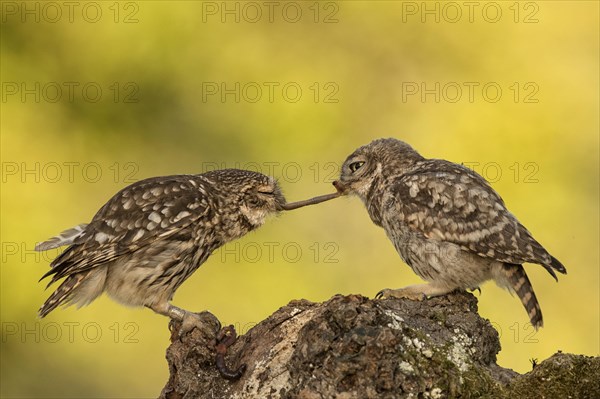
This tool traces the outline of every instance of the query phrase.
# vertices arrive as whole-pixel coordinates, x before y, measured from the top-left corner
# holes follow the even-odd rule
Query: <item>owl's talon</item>
[[[384,299],[385,291],[387,290],[383,290],[379,291],[375,296],[375,299]]]
[[[181,339],[195,328],[200,329],[202,322],[198,316],[195,313],[186,313],[180,325],[178,333],[178,337]]]
[[[468,289],[472,292],[478,291],[479,295],[481,295],[481,291],[482,292],[480,287],[476,287]]]
[[[418,294],[408,295],[404,296],[404,298],[415,301],[424,301],[427,299],[427,295],[423,293],[416,293]]]
[[[402,289],[384,289],[378,292],[375,297],[377,299],[393,298],[402,299],[407,299],[415,301],[422,301],[427,299],[427,295],[421,292],[414,292],[410,290],[400,288]]]
[[[211,314],[207,312],[195,313],[186,311],[184,315],[178,331],[178,336],[180,340],[187,334],[195,328],[202,330],[207,328],[207,321],[205,317],[203,317],[204,313]],[[217,330],[218,332],[221,328],[221,324],[217,319],[213,317],[213,318],[218,323]]]

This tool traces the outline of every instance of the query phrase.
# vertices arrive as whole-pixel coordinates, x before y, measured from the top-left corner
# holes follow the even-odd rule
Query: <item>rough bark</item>
[[[208,313],[203,330],[196,329],[179,340],[177,325],[172,325],[172,343],[166,352],[171,376],[161,394],[161,398],[300,398],[304,399],[335,398],[343,399],[388,398],[600,398],[600,358],[558,353],[539,364],[529,373],[522,375],[496,365],[496,356],[500,349],[498,334],[489,322],[478,315],[476,297],[467,293],[456,293],[420,302],[394,299],[373,300],[360,296],[336,296],[323,303],[312,303],[306,300],[292,301],[242,336],[229,348],[226,360],[231,367],[246,363],[247,369],[240,379],[232,382],[221,377],[215,366],[214,338],[219,321]]]

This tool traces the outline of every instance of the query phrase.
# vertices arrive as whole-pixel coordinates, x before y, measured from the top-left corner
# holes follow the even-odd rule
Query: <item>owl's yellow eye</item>
[[[359,168],[363,166],[365,162],[363,161],[360,161],[352,163],[349,166],[349,168],[353,173],[357,171]]]

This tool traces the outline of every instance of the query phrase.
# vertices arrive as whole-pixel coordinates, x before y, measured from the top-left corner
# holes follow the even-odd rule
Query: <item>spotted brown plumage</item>
[[[556,279],[556,272],[566,273],[564,266],[538,243],[531,234],[507,209],[504,202],[483,177],[466,167],[444,160],[424,158],[406,143],[395,139],[380,139],[358,149],[346,159],[342,168],[340,180],[334,183],[341,193],[358,195],[364,203],[373,222],[384,229],[401,257],[417,275],[430,283],[395,290],[385,289],[379,295],[415,298],[445,294],[455,289],[476,288],[485,280],[493,279],[500,285],[518,294],[536,328],[543,325],[542,314],[532,287],[523,267],[522,263],[536,263],[541,265]]]
[[[64,278],[63,282],[41,307],[39,313],[42,318],[61,304],[86,305],[104,292],[124,305],[148,307],[159,313],[183,322],[182,333],[194,326],[196,315],[174,306],[169,303],[178,287],[219,247],[261,226],[269,215],[332,199],[338,195],[327,195],[287,205],[276,179],[255,172],[232,169],[224,169],[197,175],[178,175],[150,178],[135,183],[119,191],[98,211],[89,224],[82,224],[35,246],[38,251],[69,245],[51,264],[51,268],[42,278],[51,277],[50,285]]]

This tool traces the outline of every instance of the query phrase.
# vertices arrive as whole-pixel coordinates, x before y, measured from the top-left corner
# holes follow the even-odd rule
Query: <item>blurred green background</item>
[[[1,53],[2,106],[1,281],[1,396],[9,398],[157,397],[169,374],[164,356],[169,336],[166,319],[145,309],[124,308],[104,296],[85,309],[60,309],[40,321],[35,312],[49,294],[38,280],[58,251],[41,255],[32,251],[35,243],[91,218],[100,206],[124,185],[149,176],[201,172],[218,167],[242,167],[277,176],[291,201],[329,192],[340,164],[355,148],[379,137],[392,136],[409,142],[424,155],[468,163],[492,182],[511,210],[569,270],[557,285],[539,265],[526,266],[545,315],[545,327],[535,334],[519,301],[489,282],[481,288],[480,313],[492,321],[501,334],[500,364],[523,373],[531,369],[529,358],[544,359],[557,350],[592,355],[599,355],[599,142],[599,2],[565,1],[472,3],[367,1],[325,2],[10,2],[2,2]],[[360,201],[351,197],[278,217],[256,232],[218,251],[179,289],[173,303],[191,310],[208,310],[243,332],[294,298],[323,301],[338,293],[372,296],[380,289],[417,283],[419,279],[402,263],[383,231],[372,224]]]

